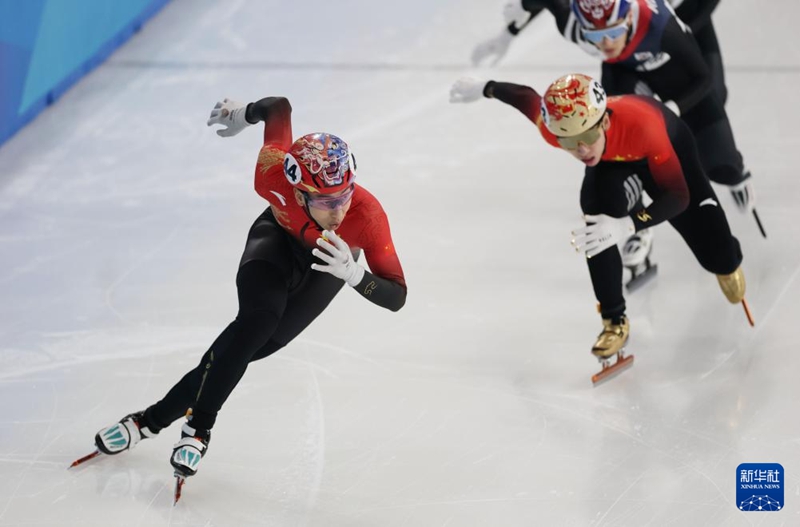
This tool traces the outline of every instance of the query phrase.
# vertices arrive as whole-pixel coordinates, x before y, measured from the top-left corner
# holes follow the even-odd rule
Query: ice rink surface
[[[541,91],[558,76],[572,71],[599,74],[599,64],[559,37],[550,14],[542,15],[518,39],[497,68],[471,69],[467,61],[473,46],[502,27],[502,2],[471,0],[385,2],[174,1],[135,37],[0,150],[0,526],[751,526],[800,526],[800,359],[797,334],[800,323],[800,218],[798,182],[800,51],[791,42],[800,8],[796,0],[722,2],[714,17],[727,68],[728,110],[740,149],[753,173],[767,240],[762,239],[752,219],[737,212],[726,189],[716,188],[744,251],[748,296],[757,324],[750,329],[739,306],[731,306],[669,225],[657,227],[654,255],[660,267],[657,280],[628,298],[634,368],[595,389],[589,379],[598,366],[588,351],[601,327],[585,264],[569,245],[570,231],[581,224],[578,195],[583,169],[573,158],[546,145],[528,120],[496,100],[451,106],[446,99],[451,82],[465,74],[529,84]],[[260,126],[223,140],[204,125],[211,107],[224,96],[245,102],[285,94],[294,105],[294,134],[328,130],[348,140],[359,161],[359,182],[381,199],[389,215],[409,286],[408,305],[398,313],[381,310],[347,289],[301,337],[273,357],[252,365],[220,415],[206,460],[174,509],[169,454],[180,433],[177,424],[128,453],[67,471],[70,461],[90,451],[96,430],[155,401],[196,361],[236,313],[235,273],[248,228],[266,205],[252,190],[253,169],[261,140]],[[785,467],[785,508],[777,513],[742,513],[736,508],[736,467],[745,462],[776,462]]]

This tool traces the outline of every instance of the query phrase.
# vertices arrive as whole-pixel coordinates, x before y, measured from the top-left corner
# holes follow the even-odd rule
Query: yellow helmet
[[[559,137],[570,137],[578,135],[595,126],[605,114],[607,97],[603,87],[595,80],[583,74],[569,74],[559,78],[548,87],[541,99],[541,114],[549,131]]]

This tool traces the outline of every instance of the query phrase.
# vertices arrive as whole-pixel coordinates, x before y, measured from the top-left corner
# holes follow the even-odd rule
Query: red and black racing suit
[[[738,240],[732,235],[724,212],[701,166],[696,145],[690,129],[671,110],[652,98],[635,95],[609,97],[607,104],[610,125],[606,133],[606,146],[599,163],[593,167],[586,167],[580,198],[582,211],[586,214],[602,214],[619,218],[627,215],[632,218],[637,231],[668,221],[681,235],[703,268],[715,274],[730,274],[740,266],[742,255]],[[619,249],[612,247],[587,260],[596,298],[600,304],[602,317],[617,320],[625,311],[625,301],[622,292],[622,264]],[[545,140],[552,145],[560,148],[556,138],[546,127],[540,113],[540,95],[529,87],[508,83],[489,81],[483,93],[515,107],[536,124]],[[654,201],[645,208],[639,198],[644,189]]]
[[[291,106],[286,98],[270,97],[248,105],[245,118],[252,123],[264,120],[264,141],[255,170],[255,190],[271,204],[256,220],[249,232],[236,280],[239,304],[238,316],[217,338],[202,358],[198,366],[190,371],[158,402],[146,409],[142,425],[156,432],[185,415],[188,408],[192,408],[192,426],[199,430],[211,429],[223,404],[244,374],[249,363],[267,357],[289,343],[323,312],[343,286],[344,281],[327,273],[311,270],[312,262],[323,263],[310,254],[322,229],[296,201],[293,188],[282,172],[284,155],[292,145]],[[362,250],[371,269],[354,289],[366,299],[395,312],[405,304],[406,286],[403,272],[394,247],[386,215],[377,199],[357,184],[350,207],[337,233],[349,245],[355,256]],[[339,313],[345,327],[352,317]]]

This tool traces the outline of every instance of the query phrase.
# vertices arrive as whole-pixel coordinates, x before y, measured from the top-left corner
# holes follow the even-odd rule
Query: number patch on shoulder
[[[292,185],[297,185],[300,181],[302,176],[301,169],[297,161],[290,153],[286,153],[284,160],[284,172],[287,179]]]

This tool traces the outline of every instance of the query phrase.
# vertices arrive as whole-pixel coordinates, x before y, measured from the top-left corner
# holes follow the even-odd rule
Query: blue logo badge
[[[737,491],[736,495],[737,505],[741,511],[780,511],[784,505],[784,471],[782,465],[775,463],[743,463],[738,466],[736,470]]]

